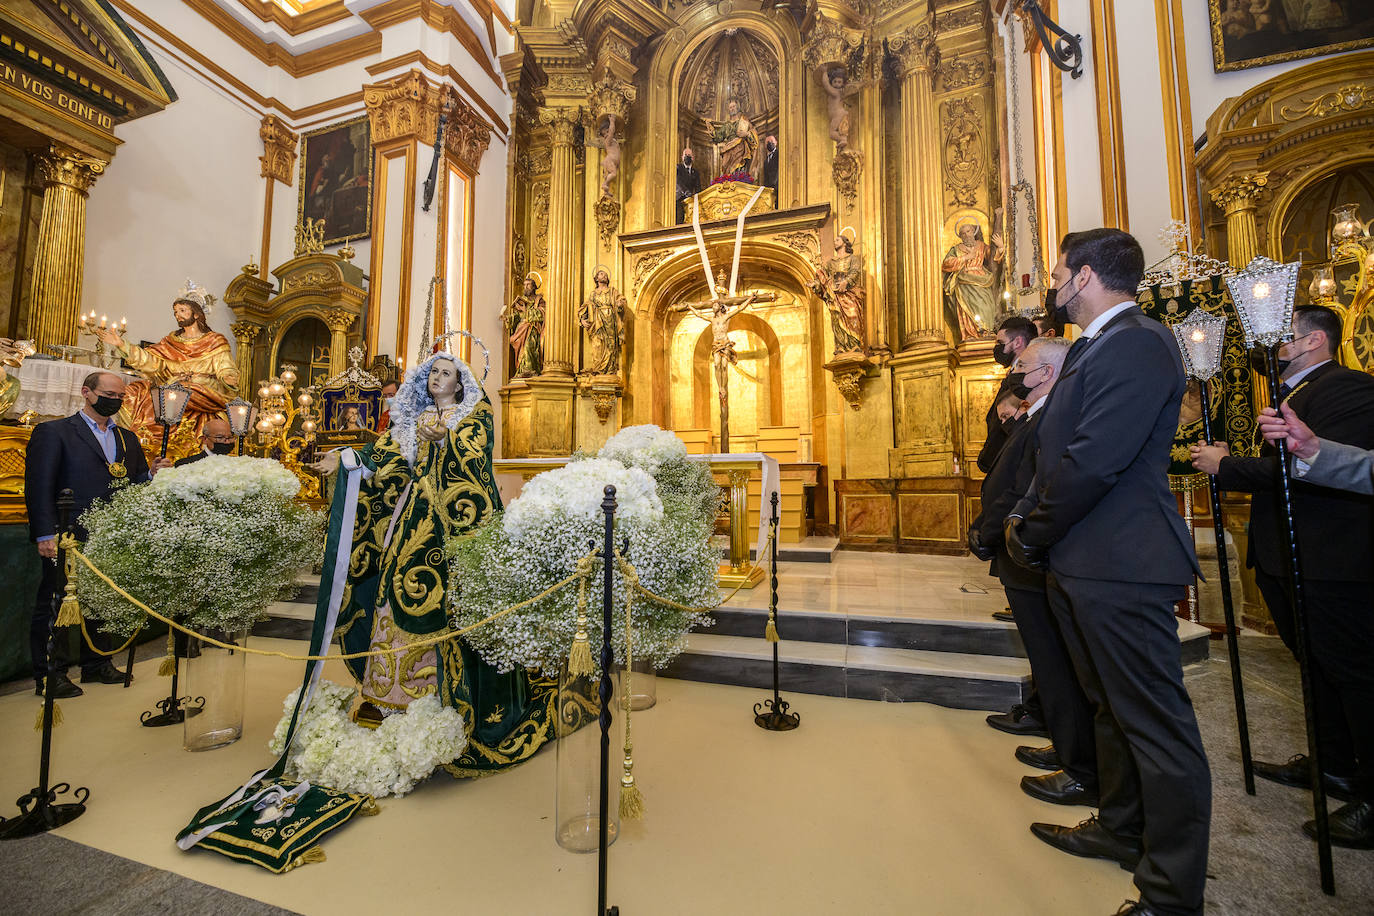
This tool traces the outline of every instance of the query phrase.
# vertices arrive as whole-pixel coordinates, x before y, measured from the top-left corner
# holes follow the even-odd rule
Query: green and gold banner
[[[1215,276],[1207,279],[1183,282],[1176,287],[1155,285],[1141,292],[1137,300],[1146,314],[1170,327],[1184,320],[1196,309],[1225,318],[1227,328],[1220,372],[1207,382],[1213,438],[1227,441],[1234,455],[1256,455],[1255,418],[1252,397],[1252,372],[1240,322],[1222,277]],[[1169,473],[1171,489],[1178,491],[1189,490],[1206,485],[1206,475],[1196,470],[1189,460],[1189,447],[1203,438],[1201,384],[1190,379],[1183,401],[1179,423],[1172,448]]]

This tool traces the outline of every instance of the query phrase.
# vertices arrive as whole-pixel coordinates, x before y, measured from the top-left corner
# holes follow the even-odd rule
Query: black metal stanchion
[[[146,710],[140,714],[140,723],[147,727],[160,727],[182,723],[186,717],[196,715],[204,708],[205,697],[179,696],[179,660],[185,655],[187,640],[185,636],[173,630],[171,636],[173,646],[171,682],[169,695],[154,705],[161,713],[156,713]]]
[[[1329,895],[1335,895],[1334,874],[1327,803],[1312,686],[1310,632],[1292,499],[1288,448],[1285,440],[1281,438],[1275,442],[1278,456],[1280,492],[1284,516],[1287,553],[1289,558],[1290,586],[1295,622],[1295,639],[1300,670],[1319,861],[1320,880],[1323,891]],[[1280,343],[1264,348],[1266,371],[1275,408],[1280,384],[1276,363]]]
[[[1236,621],[1229,579],[1229,561],[1226,546],[1219,490],[1215,474],[1208,476],[1219,572],[1219,582],[1228,637],[1228,647],[1245,790],[1250,795],[1256,794],[1247,714],[1240,663],[1239,648],[1240,630]],[[1207,379],[1199,380],[1204,440],[1209,444],[1213,443],[1210,420],[1210,401]]]
[[[612,622],[614,539],[614,516],[617,504],[615,486],[606,485],[602,507],[604,515],[603,570],[603,626],[600,659],[601,671],[599,687],[601,741],[600,747],[599,845],[598,850],[598,897],[597,916],[618,916],[618,907],[607,908],[609,796],[609,769],[611,706],[613,692],[612,673],[614,654],[612,643]]]
[[[74,789],[66,782],[49,785],[56,679],[56,666],[54,662],[56,621],[60,605],[62,588],[55,588],[51,600],[49,628],[46,646],[47,663],[42,714],[42,734],[38,786],[17,800],[21,814],[11,819],[0,819],[0,840],[18,839],[43,833],[72,821],[85,812],[90,792],[85,786]],[[68,532],[70,516],[74,503],[72,490],[64,489],[59,494],[56,502],[59,535]],[[77,801],[60,804],[56,802],[58,796],[71,791]],[[63,569],[65,551],[59,550],[56,560],[59,570]]]
[[[756,725],[767,730],[783,731],[796,729],[799,725],[799,714],[789,712],[790,705],[780,697],[779,672],[779,642],[775,640],[772,644],[772,666],[773,696],[754,706]],[[779,494],[775,492],[771,494],[770,536],[770,618],[776,623],[778,599],[777,550],[779,519]]]

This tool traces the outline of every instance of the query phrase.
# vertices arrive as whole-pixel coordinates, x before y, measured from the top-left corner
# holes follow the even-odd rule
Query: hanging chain
[[[1010,264],[1016,265],[1016,242],[1018,234],[1016,230],[1017,197],[1021,196],[1025,201],[1032,252],[1031,270],[1033,281],[1029,287],[1017,287],[1017,296],[1037,296],[1036,306],[1030,308],[1022,307],[1016,311],[1035,313],[1040,311],[1038,297],[1048,287],[1044,280],[1043,255],[1038,223],[1038,211],[1034,187],[1024,176],[1021,136],[1017,43],[1018,17],[1014,15],[1008,19],[1009,49],[1010,96],[1008,107],[1011,115],[1015,180],[1008,199],[1008,250]]]

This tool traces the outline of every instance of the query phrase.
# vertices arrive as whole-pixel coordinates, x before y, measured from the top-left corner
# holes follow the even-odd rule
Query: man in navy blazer
[[[1048,598],[1084,692],[1092,706],[1101,814],[1073,827],[1033,824],[1032,833],[1049,844],[1076,855],[1107,858],[1133,870],[1141,896],[1128,913],[1189,916],[1203,912],[1211,805],[1210,773],[1191,701],[1184,686],[1174,605],[1198,571],[1194,549],[1166,479],[1185,381],[1180,354],[1171,332],[1142,313],[1134,298],[1144,271],[1144,255],[1136,239],[1115,228],[1068,234],[1055,269],[1056,303],[1083,332],[1071,348],[1035,428],[1036,473],[1030,488],[1006,519],[1004,535],[1011,559],[1046,571]]]
[[[91,504],[105,499],[120,486],[145,482],[167,462],[160,460],[150,469],[135,434],[114,424],[113,418],[121,406],[126,382],[116,374],[96,371],[86,377],[81,391],[86,406],[70,417],[44,422],[34,428],[26,451],[25,490],[31,540],[35,541],[41,558],[42,576],[31,618],[30,647],[37,694],[41,695],[46,669],[46,641],[53,618],[54,598],[65,591],[65,572],[58,564],[56,499],[59,491],[70,488],[74,497],[72,520],[77,538],[84,540],[87,532],[75,522]],[[94,652],[81,640],[82,683],[121,683],[125,677],[107,659]],[[83,693],[65,674],[71,663],[67,634],[60,632],[54,640],[54,661],[58,674],[54,696],[73,697]],[[93,641],[102,642],[100,634],[91,633]]]

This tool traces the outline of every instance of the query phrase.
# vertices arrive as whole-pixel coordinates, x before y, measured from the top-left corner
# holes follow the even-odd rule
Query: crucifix
[[[725,285],[725,275],[723,269],[718,275],[716,283],[716,296],[709,300],[681,303],[673,308],[677,311],[689,311],[710,324],[712,332],[712,357],[719,404],[721,449],[723,453],[730,453],[728,386],[729,367],[737,362],[735,347],[729,336],[729,324],[734,316],[744,311],[755,302],[774,301],[776,297],[775,293],[753,291],[745,295],[730,295]]]
[[[729,367],[737,361],[733,343],[729,338],[729,324],[731,319],[755,302],[774,301],[776,294],[755,291],[743,296],[736,293],[745,220],[765,188],[759,186],[736,218],[732,267],[728,287],[723,268],[713,281],[710,260],[701,226],[700,200],[694,197],[692,225],[707,287],[716,293],[710,300],[679,304],[675,311],[689,311],[710,323],[713,332],[712,355],[719,399],[721,452],[730,452],[729,432],[728,375]]]

